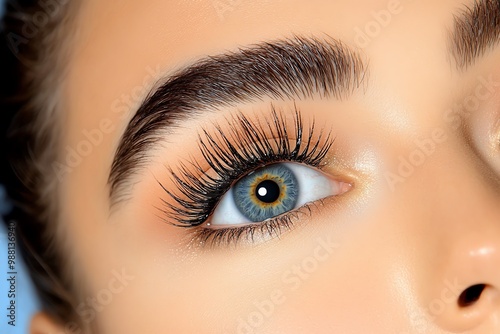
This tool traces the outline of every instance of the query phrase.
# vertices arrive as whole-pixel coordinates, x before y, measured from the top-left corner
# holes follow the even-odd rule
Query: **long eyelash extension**
[[[178,192],[170,191],[159,181],[158,182],[171,200],[162,199],[163,208],[158,208],[166,217],[166,221],[175,221],[174,225],[184,227],[194,227],[203,224],[211,215],[220,199],[239,178],[259,168],[269,164],[280,162],[297,162],[320,168],[334,141],[331,135],[331,131],[325,134],[323,129],[317,130],[314,120],[310,123],[306,136],[303,130],[303,120],[300,111],[295,107],[295,116],[293,124],[293,131],[289,130],[282,112],[271,106],[271,121],[263,125],[261,121],[253,122],[240,112],[230,120],[226,119],[230,129],[225,132],[219,124],[214,125],[215,130],[213,135],[205,129],[198,136],[201,155],[214,174],[209,176],[200,163],[194,160],[188,164],[180,162],[177,174],[171,167],[167,167],[174,185]],[[228,237],[229,233],[240,233],[235,231],[230,232],[219,229],[210,229],[223,236]]]

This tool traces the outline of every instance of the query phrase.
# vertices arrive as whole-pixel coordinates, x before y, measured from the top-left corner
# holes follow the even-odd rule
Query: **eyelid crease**
[[[313,118],[305,134],[302,115],[294,104],[295,117],[293,123],[293,131],[290,130],[282,112],[271,105],[271,121],[266,123],[268,132],[264,131],[262,121],[253,122],[241,113],[231,119],[226,119],[230,130],[226,133],[219,124],[214,124],[215,134],[211,135],[205,128],[199,136],[199,149],[204,161],[216,175],[211,177],[202,167],[200,163],[194,160],[188,163],[180,162],[175,173],[172,167],[167,167],[170,178],[176,190],[169,190],[159,180],[158,182],[168,197],[161,199],[162,207],[157,208],[160,212],[160,217],[165,221],[177,226],[192,227],[201,225],[209,218],[219,201],[233,183],[244,175],[265,165],[280,162],[297,162],[320,168],[324,163],[327,154],[334,142],[330,131],[325,133],[324,129],[318,130]],[[290,143],[291,136],[295,137],[294,143]]]
[[[355,91],[366,86],[368,79],[368,67],[362,54],[341,41],[326,35],[321,37],[294,35],[241,47],[236,50],[203,57],[185,67],[174,72],[157,88],[148,93],[143,102],[128,124],[117,146],[108,176],[109,199],[111,207],[130,198],[129,185],[130,178],[149,165],[150,152],[155,146],[164,141],[170,130],[177,129],[185,121],[201,115],[209,110],[218,112],[221,108],[236,107],[243,103],[249,103],[266,98],[279,101],[308,98],[335,99],[342,100],[348,98]]]

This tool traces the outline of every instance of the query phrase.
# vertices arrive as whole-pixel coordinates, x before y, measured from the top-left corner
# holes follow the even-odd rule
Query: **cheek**
[[[401,239],[401,235],[408,232],[401,223],[404,216],[395,212],[389,206],[384,209],[358,211],[353,210],[346,214],[337,214],[334,210],[326,209],[312,222],[315,226],[300,232],[300,251],[294,251],[298,244],[288,243],[280,249],[282,253],[290,254],[291,258],[287,260],[281,258],[274,262],[276,271],[263,277],[262,282],[269,282],[266,288],[257,290],[250,300],[243,301],[250,306],[245,313],[238,315],[244,319],[244,324],[259,333],[273,333],[277,332],[296,333],[312,332],[316,333],[351,332],[355,333],[386,332],[389,324],[393,328],[405,328],[406,320],[405,308],[416,306],[405,300],[411,290],[411,283],[408,279],[408,268],[412,267],[408,254],[404,252],[406,240]],[[380,313],[373,310],[385,310]],[[274,300],[272,296],[281,298]]]

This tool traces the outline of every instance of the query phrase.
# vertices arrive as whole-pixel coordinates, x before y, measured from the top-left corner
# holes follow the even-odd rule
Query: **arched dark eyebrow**
[[[450,39],[450,47],[451,53],[459,69],[462,70],[475,63],[479,57],[483,56],[488,50],[498,46],[500,39],[500,0],[476,0],[472,7],[468,7],[455,17],[453,30]]]
[[[249,102],[268,97],[279,100],[288,99],[298,99],[316,96],[323,98],[331,97],[341,99],[348,97],[361,83],[365,76],[365,67],[359,55],[340,42],[330,38],[320,39],[295,37],[290,39],[281,40],[254,45],[221,55],[207,57],[191,65],[170,77],[156,90],[151,92],[129,123],[119,143],[112,165],[108,181],[112,205],[128,195],[122,191],[129,177],[148,164],[148,153],[159,141],[164,140],[169,130],[181,121],[207,111]]]

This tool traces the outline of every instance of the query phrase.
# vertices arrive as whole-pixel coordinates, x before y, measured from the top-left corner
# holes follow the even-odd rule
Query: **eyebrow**
[[[218,55],[206,57],[170,76],[160,87],[149,94],[127,126],[117,147],[109,175],[108,182],[111,205],[129,196],[124,189],[131,176],[147,166],[149,151],[168,136],[168,130],[176,127],[180,122],[201,114],[209,110],[216,110],[262,99],[266,97],[280,100],[310,98],[315,97],[345,99],[364,82],[366,68],[359,54],[341,42],[329,37],[323,39],[295,37],[269,42],[265,42]]]
[[[450,40],[450,51],[455,60],[457,67],[462,70],[472,65],[489,50],[497,46],[500,39],[500,0],[475,0],[473,7],[467,6],[459,15],[455,16],[453,30]]]

